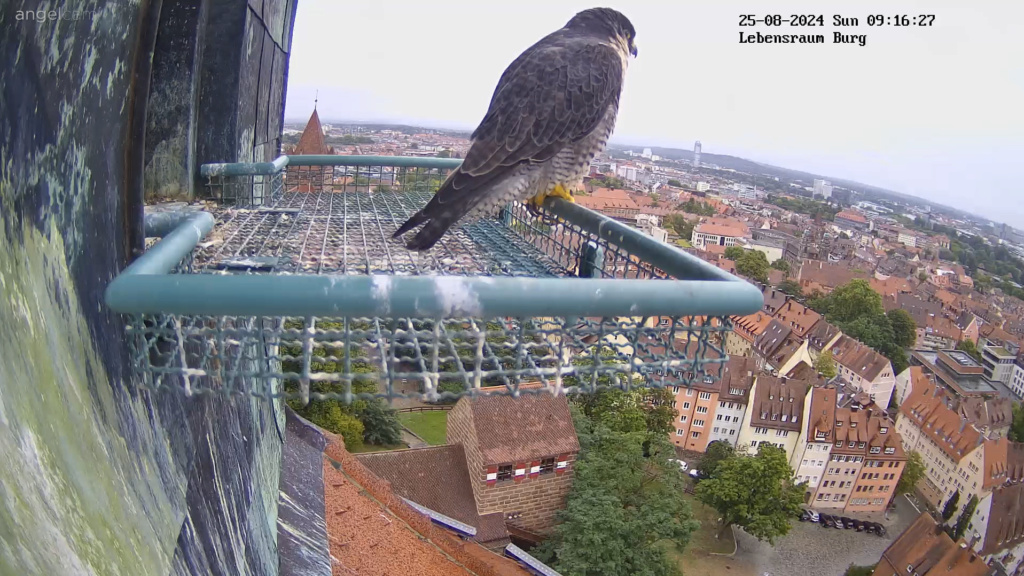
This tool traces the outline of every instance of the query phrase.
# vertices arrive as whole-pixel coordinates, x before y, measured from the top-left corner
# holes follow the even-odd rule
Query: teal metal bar
[[[370,166],[451,169],[457,167],[462,163],[462,159],[452,158],[417,157],[379,156],[309,155],[293,155],[287,157],[289,165],[314,166]]]
[[[289,156],[281,156],[271,162],[253,163],[217,163],[203,164],[201,167],[201,175],[205,177],[221,177],[255,175],[270,175],[278,173],[288,165],[289,161]]]
[[[216,219],[208,212],[186,212],[174,230],[168,234],[164,235],[163,239],[137,259],[116,278],[107,288],[106,297],[108,305],[116,309],[110,302],[111,294],[120,293],[119,282],[134,275],[151,275],[156,278],[163,278],[195,248],[199,241],[213,229]],[[153,219],[154,227],[162,221],[159,219]]]
[[[760,290],[745,282],[562,278],[417,276],[237,275],[164,275],[167,262],[162,251],[156,263],[123,273],[107,288],[106,301],[111,308],[122,313],[164,313],[193,315],[401,317],[436,318],[487,317],[639,316],[744,315],[758,311],[762,305]]]
[[[165,212],[146,212],[144,218],[144,228],[146,237],[156,237],[161,238],[173,232],[179,225],[201,211],[197,209],[193,211],[187,210],[180,210]]]
[[[736,277],[712,265],[677,248],[656,240],[631,227],[598,213],[561,199],[552,197],[545,200],[544,207],[552,213],[641,258],[646,262],[677,278],[689,280],[698,280],[739,281]]]

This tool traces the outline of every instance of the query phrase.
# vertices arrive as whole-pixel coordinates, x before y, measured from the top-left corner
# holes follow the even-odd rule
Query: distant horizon
[[[855,178],[815,173],[808,169],[782,165],[748,156],[729,152],[715,152],[702,142],[702,153],[723,156],[729,156],[768,166],[807,173],[833,181],[842,180],[897,194],[908,196],[930,205],[951,208],[970,215],[976,219],[1004,225],[1004,223],[966,209],[944,204],[909,193],[862,181]],[[392,119],[370,120],[360,120],[329,118],[320,116],[321,124],[377,125],[390,126],[405,126],[435,130],[460,131],[470,133],[474,130],[475,126],[446,125],[442,122],[406,121]],[[610,146],[645,148],[657,147],[691,151],[693,143],[638,143],[639,139],[628,141],[626,136],[619,138],[614,137],[608,142]],[[309,119],[308,115],[306,118],[287,118],[283,121],[288,124],[305,124]],[[1013,224],[1005,221],[1006,225],[1016,228]]]

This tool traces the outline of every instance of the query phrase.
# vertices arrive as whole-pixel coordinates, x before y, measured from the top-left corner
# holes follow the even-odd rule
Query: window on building
[[[698,431],[695,431],[691,433],[691,437],[695,439],[698,438],[699,438],[700,434]]]
[[[693,422],[693,426],[696,427],[703,427],[704,425],[704,420],[696,419]]]
[[[690,408],[690,403],[688,402],[684,402],[683,405],[683,409],[685,410],[689,410]]]
[[[684,430],[680,429],[676,429],[676,435],[679,436],[683,436],[684,434]]]
[[[711,393],[709,392],[700,392],[698,396],[700,398],[698,399],[706,400],[710,400],[711,398]]]
[[[499,481],[512,479],[514,471],[514,465],[509,464],[507,465],[502,465],[498,466],[497,479]]]
[[[673,386],[672,390],[673,392],[673,394],[678,394],[680,390],[680,387],[678,386]]]
[[[555,458],[545,458],[541,460],[540,469],[540,474],[544,474],[553,472],[555,468]]]
[[[680,422],[687,422],[688,418],[688,416],[687,415],[683,415],[681,416],[680,417]]]
[[[694,390],[692,388],[688,388],[686,392],[686,396],[693,396],[693,394]]]
[[[894,454],[895,450],[893,447],[889,447],[885,448],[885,454]]]
[[[696,412],[701,414],[705,414],[709,411],[707,406],[699,406],[696,408]]]
[[[879,447],[871,447],[869,452],[871,453],[869,454],[878,454],[881,452],[881,448]]]

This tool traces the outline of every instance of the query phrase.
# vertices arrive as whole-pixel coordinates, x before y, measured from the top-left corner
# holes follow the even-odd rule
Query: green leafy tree
[[[926,469],[924,461],[921,455],[916,451],[911,451],[907,456],[907,460],[899,480],[895,491],[896,495],[906,494],[912,492],[925,473]]]
[[[681,214],[671,213],[666,215],[663,221],[665,227],[674,230],[676,234],[682,238],[689,240],[692,236],[692,234],[694,223],[688,220]]]
[[[757,250],[748,250],[736,262],[736,269],[739,274],[763,283],[767,282],[768,278],[768,272],[770,267],[765,253]]]
[[[451,150],[445,149],[443,149],[437,153],[437,157],[440,158],[451,158],[452,153]]]
[[[894,341],[896,345],[905,348],[909,348],[913,346],[916,340],[916,323],[907,311],[902,309],[893,309],[886,313],[894,333]]]
[[[306,409],[297,411],[300,415],[322,428],[343,437],[346,448],[351,451],[361,448],[364,443],[364,424],[351,414],[344,411],[341,403],[336,401],[311,401]]]
[[[760,445],[757,455],[753,457],[735,458],[723,461],[718,468],[715,476],[697,485],[696,495],[699,500],[718,511],[723,520],[721,526],[723,532],[734,525],[742,527],[747,533],[770,543],[789,532],[792,519],[800,512],[805,486],[795,483],[784,449],[765,443]]]
[[[872,288],[867,280],[855,279],[838,287],[826,297],[827,302],[826,311],[830,321],[837,323],[846,323],[868,316],[872,317],[885,314],[881,295]]]
[[[942,511],[942,517],[944,521],[948,521],[956,511],[960,496],[958,489],[947,500]]]
[[[606,175],[599,178],[595,178],[592,182],[597,186],[612,189],[625,189],[625,182],[621,178]]]
[[[791,279],[785,279],[777,287],[778,290],[797,298],[801,298],[804,296],[800,285],[798,281]]]
[[[682,183],[679,180],[675,179],[669,179],[667,183],[670,186],[677,187],[682,187]]]
[[[845,576],[872,576],[877,565],[863,566],[855,565],[851,564],[845,572]]]
[[[671,389],[639,388],[626,391],[614,388],[600,390],[591,394],[581,394],[574,397],[573,402],[582,409],[584,414],[595,422],[599,422],[614,431],[624,433],[643,433],[654,436],[666,436],[672,431],[677,412],[671,405],[673,397]]]
[[[772,268],[782,271],[788,274],[791,269],[789,262],[783,259],[784,258],[780,258],[771,263]]]
[[[815,370],[826,379],[833,379],[837,374],[837,370],[832,353],[829,349],[820,353],[814,364]]]
[[[725,258],[736,261],[743,257],[745,251],[742,247],[736,246],[730,246],[725,249],[724,254]]]
[[[963,537],[974,513],[978,503],[978,499],[976,495],[972,495],[968,502],[964,507],[960,515],[955,524],[952,536],[954,540],[958,540]]]
[[[873,290],[868,282],[862,279],[857,279],[838,287],[827,296],[814,296],[808,300],[808,306],[825,315],[827,320],[838,326],[844,333],[879,352],[889,359],[896,373],[900,373],[908,367],[909,363],[904,344],[910,341],[911,327],[914,327],[914,339],[916,339],[916,326],[911,318],[900,313],[886,314],[883,307],[881,295]],[[899,337],[893,323],[894,316],[900,330]]]
[[[715,441],[709,443],[697,466],[701,478],[706,479],[714,477],[722,462],[736,457],[735,450],[733,446],[729,443],[724,441]]]
[[[687,199],[687,201],[677,205],[676,209],[685,212],[705,216],[713,216],[716,212],[713,206],[705,202],[698,201],[693,198]]]
[[[1017,442],[1024,442],[1024,403],[1016,403],[1012,409],[1012,423],[1008,435],[1010,440]]]
[[[401,426],[397,417],[397,411],[385,405],[381,399],[374,399],[365,403],[365,407],[357,414],[364,427],[363,439],[366,443],[376,445],[393,445],[401,443]]]
[[[982,362],[982,358],[980,352],[975,344],[972,340],[966,339],[958,342],[956,348],[967,353],[980,363]]]
[[[667,461],[675,453],[666,436],[648,438],[643,434],[617,432],[586,417],[578,408],[573,407],[573,419],[582,448],[575,465],[573,484],[565,508],[559,515],[561,521],[550,537],[532,553],[565,576],[629,576],[636,574],[667,576],[677,573],[660,542],[666,540],[673,542],[678,550],[684,548],[697,525],[684,494],[684,479],[677,466]]]

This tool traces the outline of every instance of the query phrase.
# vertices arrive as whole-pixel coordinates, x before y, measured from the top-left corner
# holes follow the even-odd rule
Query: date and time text
[[[833,15],[831,19],[819,14],[768,14],[764,15],[740,14],[738,23],[741,28],[762,26],[770,30],[764,32],[743,30],[739,30],[739,42],[743,44],[826,44],[830,38],[832,44],[850,44],[864,47],[867,43],[867,34],[848,33],[849,29],[857,28],[865,24],[869,27],[888,27],[893,28],[932,27],[935,22],[935,14],[873,14],[866,17],[856,17],[840,15]],[[828,26],[839,28],[830,35],[819,33],[812,28],[824,28]],[[788,28],[807,28],[806,33],[786,33],[780,29]]]

